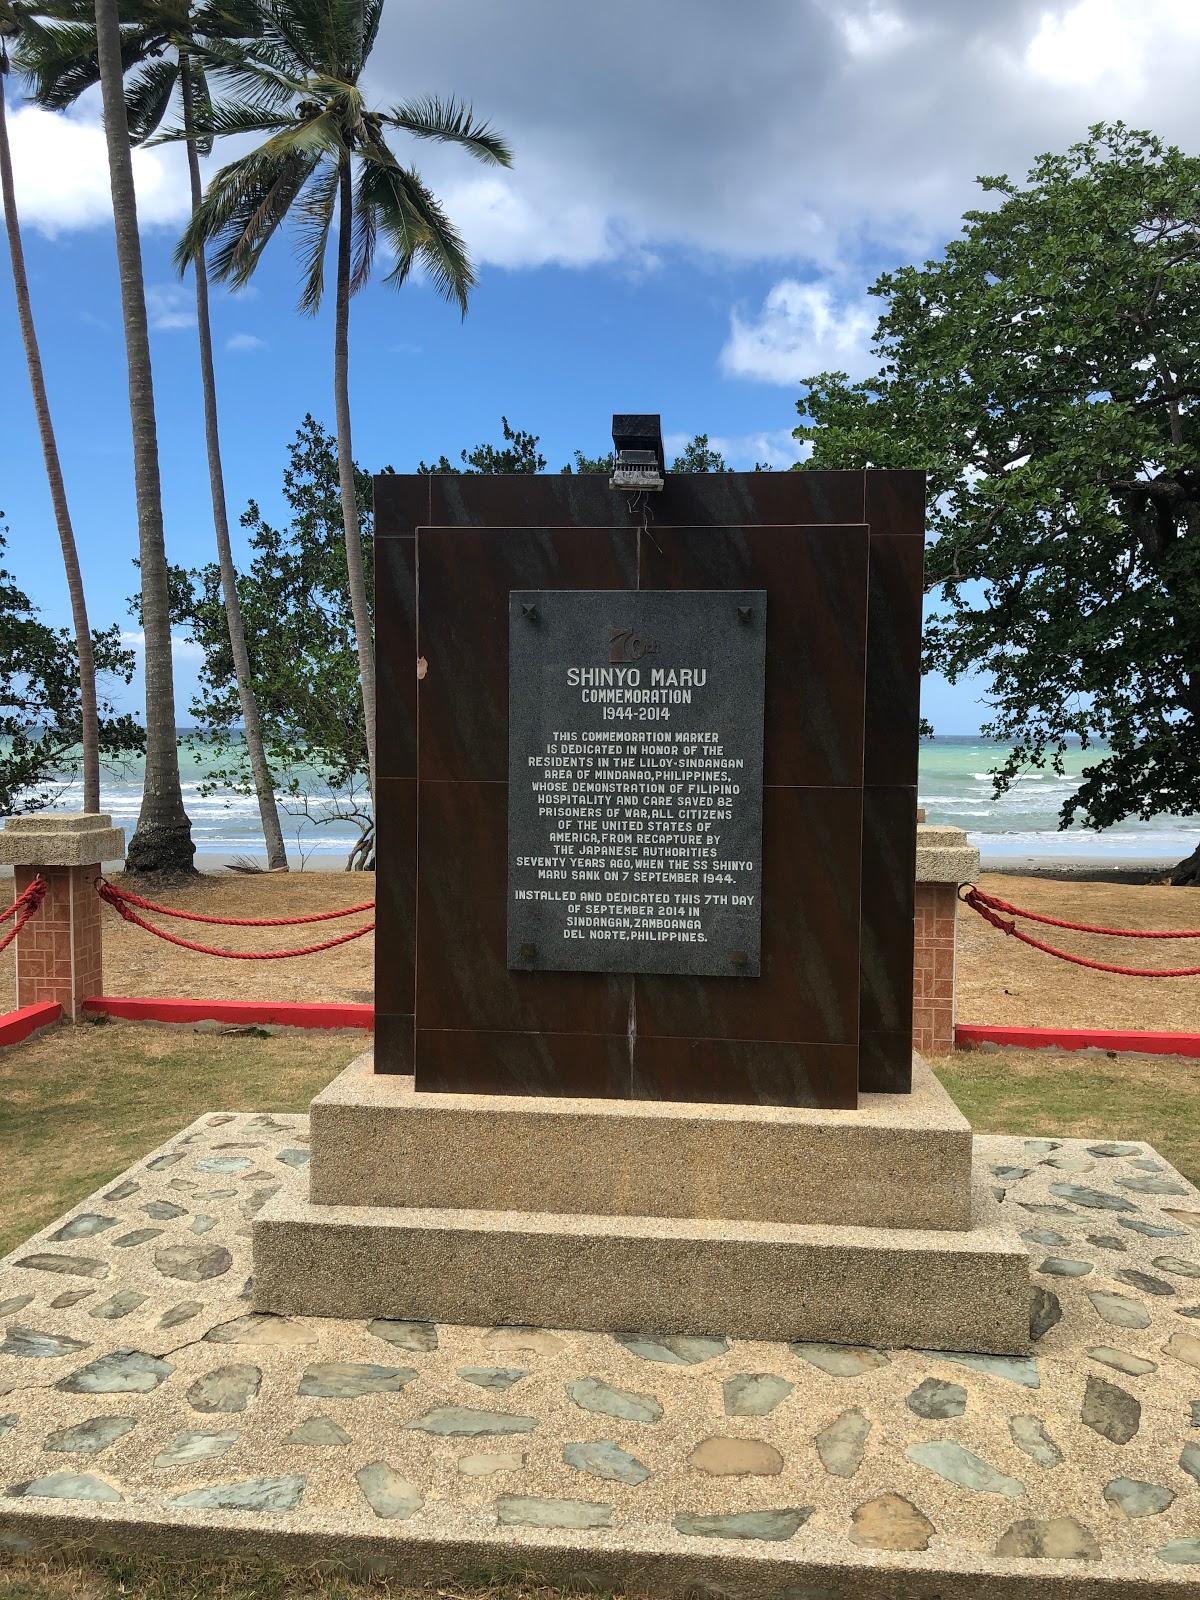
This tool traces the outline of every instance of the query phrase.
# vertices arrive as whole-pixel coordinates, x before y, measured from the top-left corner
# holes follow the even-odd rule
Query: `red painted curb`
[[[1200,1057],[1200,1034],[1151,1031],[1055,1028],[1031,1028],[981,1025],[955,1025],[955,1046],[966,1046],[989,1042],[1004,1046],[1068,1050],[1092,1048],[1125,1052]]]
[[[37,1031],[59,1020],[62,1015],[62,1005],[56,1002],[44,1002],[24,1007],[0,1016],[0,1047],[19,1043]]]
[[[84,1011],[127,1020],[146,1020],[176,1023],[211,1021],[244,1025],[259,1023],[314,1029],[374,1029],[374,1006],[365,1004],[340,1003],[336,1004],[206,1000],[175,998],[129,998],[100,996],[83,1001]]]

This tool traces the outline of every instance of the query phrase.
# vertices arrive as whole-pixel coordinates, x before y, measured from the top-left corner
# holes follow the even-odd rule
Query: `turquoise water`
[[[1168,817],[1145,821],[1129,820],[1101,834],[1075,827],[1064,833],[1057,832],[1057,812],[1085,766],[1095,760],[1095,752],[1069,751],[1065,776],[1033,771],[1023,775],[1006,795],[994,800],[988,770],[1003,758],[1003,748],[968,737],[943,737],[921,743],[919,801],[926,809],[928,822],[962,826],[987,857],[1180,860],[1200,843],[1200,820]],[[186,747],[181,752],[185,799],[199,853],[212,856],[262,855],[256,801],[243,796],[200,796],[202,764]],[[299,773],[313,797],[309,807],[315,818],[330,817],[325,823],[289,814],[295,803],[282,799],[284,832],[295,866],[303,855],[315,866],[339,867],[357,834],[352,824],[332,818],[336,808],[316,773]],[[134,766],[126,771],[103,775],[102,807],[129,831],[134,827],[140,797],[140,769]],[[55,803],[70,810],[79,806],[78,786],[67,784]]]

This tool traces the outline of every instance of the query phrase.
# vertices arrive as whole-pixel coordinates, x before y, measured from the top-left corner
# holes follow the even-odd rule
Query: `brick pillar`
[[[10,948],[15,951],[17,1008],[49,1001],[60,1003],[67,1018],[77,1019],[83,1001],[103,992],[101,903],[93,886],[102,864],[124,856],[124,832],[105,814],[45,812],[8,819],[0,835],[0,864],[13,865],[17,895],[40,874],[47,884],[46,898]]]
[[[962,829],[918,825],[917,836],[914,952],[913,1047],[922,1056],[942,1056],[953,1050],[955,1014],[955,968],[958,885],[974,877],[979,868],[979,852],[969,845]]]

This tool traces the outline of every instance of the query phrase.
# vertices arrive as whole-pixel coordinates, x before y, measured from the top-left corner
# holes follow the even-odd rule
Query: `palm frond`
[[[481,160],[499,165],[512,166],[512,152],[502,136],[494,132],[486,122],[476,120],[471,106],[452,98],[444,101],[437,97],[425,97],[392,107],[384,119],[389,125],[420,138],[457,144]]]
[[[462,239],[439,202],[414,170],[401,167],[384,145],[376,143],[363,153],[360,186],[364,191],[363,204],[370,204],[375,212],[377,226],[392,247],[398,261],[384,281],[396,288],[407,279],[415,259],[423,266],[440,296],[458,303],[464,316],[476,277]]]
[[[377,222],[376,209],[364,191],[363,185],[359,182],[354,192],[352,255],[350,289],[351,295],[357,294],[369,279],[373,265],[377,240]]]
[[[306,93],[305,77],[295,73],[295,64],[287,54],[264,38],[244,43],[207,37],[200,43],[199,50],[209,70],[242,101],[251,101],[261,108],[282,107]]]
[[[130,142],[135,145],[141,144],[155,132],[165,115],[179,76],[178,57],[174,56],[141,63],[126,80],[125,100]]]
[[[262,110],[252,104],[233,102],[209,102],[203,116],[197,99],[196,114],[197,132],[211,145],[214,138],[259,133],[275,134],[294,126],[294,119],[285,113]],[[176,125],[161,132],[147,143],[152,146],[182,140],[186,136],[184,127]]]
[[[65,109],[99,81],[95,26],[84,19],[46,23],[30,18],[22,23],[21,41],[14,58],[18,70],[32,85],[34,98],[40,105],[57,110]],[[166,43],[161,30],[151,31],[138,27],[123,27],[121,31],[122,69],[126,73],[138,63],[161,52]]]
[[[328,160],[315,175],[296,210],[295,220],[298,239],[297,246],[303,275],[299,309],[308,313],[316,313],[321,302],[324,284],[324,265],[329,235],[336,207],[339,179],[339,165]]]
[[[210,269],[216,278],[241,286],[252,276],[263,251],[322,158],[319,152],[290,150],[268,156],[257,150],[224,168],[214,176],[175,251],[175,264],[181,272],[200,250],[211,244]]]

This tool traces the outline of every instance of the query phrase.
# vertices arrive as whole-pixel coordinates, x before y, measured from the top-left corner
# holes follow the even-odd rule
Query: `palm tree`
[[[136,828],[127,850],[127,866],[136,873],[191,873],[194,851],[190,821],[183,806],[175,715],[171,629],[156,421],[142,266],[129,133],[124,101],[121,29],[116,0],[95,0],[96,39],[114,219],[126,350],[139,536],[142,623],[145,643],[146,751],[143,796]]]
[[[194,6],[190,0],[124,0],[121,50],[126,74],[125,103],[131,138],[138,144],[156,132],[173,101],[178,100],[185,136],[193,212],[201,201],[200,156],[211,151],[211,138],[196,133],[197,108],[207,112],[210,103],[204,49],[208,41],[234,43],[255,35],[258,25],[254,0],[220,0]],[[205,434],[215,535],[225,613],[247,749],[258,804],[269,868],[287,870],[287,860],[273,781],[264,748],[261,716],[253,684],[231,545],[220,443],[206,265],[202,255],[195,258],[195,295]],[[39,31],[22,59],[35,79],[37,101],[52,109],[65,109],[98,80],[95,24],[89,0],[54,8],[63,25]]]
[[[99,812],[100,802],[99,737],[95,669],[91,634],[78,555],[52,419],[31,302],[17,207],[6,116],[6,85],[10,70],[8,41],[20,38],[25,20],[23,10],[11,0],[0,0],[0,184],[18,317],[46,473],[66,574],[79,669],[84,812]]]
[[[176,261],[181,270],[210,246],[215,277],[240,287],[250,279],[268,242],[289,215],[297,227],[304,278],[300,305],[314,314],[322,301],[327,245],[337,219],[334,337],[334,391],[340,494],[372,790],[375,777],[375,684],[371,626],[354,482],[348,379],[350,300],[369,279],[380,235],[396,260],[383,281],[399,288],[418,262],[439,293],[465,310],[475,275],[460,236],[417,171],[400,163],[388,145],[388,131],[455,144],[482,161],[510,166],[511,156],[505,141],[458,101],[423,98],[381,111],[367,108],[359,83],[377,35],[384,0],[259,0],[261,36],[239,50],[214,46],[210,54],[236,98],[213,105],[200,125],[214,135],[266,135],[261,145],[222,168],[213,178],[178,247]],[[186,137],[186,128],[167,136]]]

